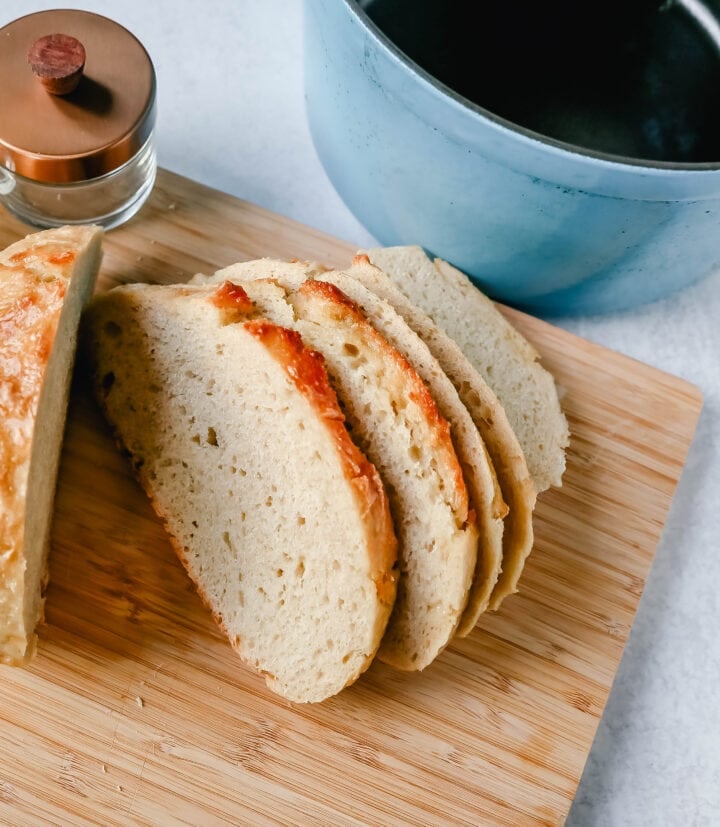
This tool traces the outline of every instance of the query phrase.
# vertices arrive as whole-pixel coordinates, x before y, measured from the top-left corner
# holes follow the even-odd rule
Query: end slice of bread
[[[49,542],[54,497],[80,314],[92,292],[100,263],[102,230],[97,227],[62,227],[29,235],[0,253],[0,664],[23,665],[33,654],[36,643],[35,629],[43,616]]]
[[[407,297],[422,310],[457,343],[470,362],[496,394],[522,447],[536,490],[541,492],[552,486],[560,486],[565,467],[565,449],[569,442],[568,425],[560,406],[553,376],[541,366],[536,350],[503,316],[489,299],[460,271],[440,259],[430,260],[419,246],[377,248],[366,252],[371,261],[387,274]]]
[[[340,691],[367,668],[380,643],[396,594],[396,543],[384,489],[377,473],[350,438],[321,357],[306,346],[298,334],[261,316],[243,289],[228,283],[209,289],[136,285],[118,288],[96,299],[89,312],[88,346],[94,355],[96,391],[106,414],[132,458],[137,474],[169,531],[179,557],[238,654],[265,676],[270,689],[296,702],[318,702]]]

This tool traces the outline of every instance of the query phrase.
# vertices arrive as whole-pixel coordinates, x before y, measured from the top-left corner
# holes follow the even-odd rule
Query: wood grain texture
[[[42,629],[38,657],[26,671],[2,669],[0,689],[0,823],[5,825],[330,824],[530,825],[562,823],[569,807],[620,659],[702,403],[693,386],[509,309],[509,317],[532,341],[559,382],[572,434],[565,485],[541,496],[536,515],[536,543],[521,583],[521,591],[421,674],[403,674],[377,663],[356,685],[320,706],[295,706],[272,696],[260,678],[239,662],[194,593],[159,524],[90,397],[81,364],[76,372],[56,506],[46,624]],[[347,265],[353,246],[163,171],[151,200],[132,223],[107,235],[100,290],[124,281],[178,282],[239,260],[264,256],[309,258],[334,266]],[[28,231],[4,214],[0,219],[0,245],[9,243]]]

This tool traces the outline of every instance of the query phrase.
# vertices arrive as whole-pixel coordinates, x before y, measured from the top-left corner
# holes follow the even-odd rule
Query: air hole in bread
[[[201,438],[199,434],[196,434],[191,437],[191,441],[199,445],[201,441]]]
[[[303,515],[298,515],[297,520],[297,525],[302,526],[306,524],[306,519]]]
[[[352,653],[348,653],[343,656],[342,661],[343,664],[347,663],[350,659],[352,655],[350,654]]]
[[[224,354],[224,345],[220,344],[216,344],[216,354],[220,356]]]
[[[344,352],[351,356],[356,356],[359,354],[359,350],[357,346],[349,341],[344,344]]]
[[[304,577],[305,571],[305,566],[304,559],[301,558],[298,562],[295,571],[295,575],[300,578]]]
[[[238,590],[238,604],[240,608],[244,608],[244,594],[243,590]]]
[[[206,438],[207,443],[213,446],[218,446],[216,431],[213,427],[208,427],[207,436],[207,440]]]
[[[122,328],[116,322],[112,321],[108,321],[104,326],[104,331],[106,335],[110,338],[116,339],[120,337],[122,333]]]
[[[198,375],[192,371],[190,370],[186,370],[185,373],[185,377],[191,379],[197,379]]]
[[[240,516],[241,522],[245,522],[246,518],[246,514],[245,512],[241,512]]]
[[[273,503],[273,497],[269,495],[266,499],[265,504],[267,507],[271,507]]]
[[[334,641],[331,639],[327,639],[326,642],[326,646],[328,650],[330,650],[334,649]]]
[[[103,376],[101,384],[102,390],[104,395],[107,396],[115,381],[115,374],[112,372],[108,372]]]
[[[276,576],[278,577],[282,577],[284,573],[283,569],[282,568],[278,568],[276,571]]]
[[[222,536],[223,541],[227,547],[231,550],[232,550],[232,545],[230,539],[229,532],[225,531]],[[197,523],[194,523],[196,526],[197,527]]]
[[[338,560],[333,560],[332,567],[333,571],[339,571],[340,569],[340,564]]]
[[[416,445],[411,445],[409,449],[408,454],[411,460],[418,463],[421,459],[422,455],[420,448]]]
[[[192,520],[192,523],[193,527],[198,528],[199,526],[197,521],[196,520]]]

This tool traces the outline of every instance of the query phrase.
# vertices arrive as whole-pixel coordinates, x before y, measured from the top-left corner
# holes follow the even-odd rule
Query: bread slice
[[[263,675],[272,690],[295,702],[318,702],[340,691],[367,668],[381,640],[395,597],[396,542],[384,490],[376,471],[350,439],[321,357],[306,347],[298,334],[262,318],[241,288],[228,284],[206,289],[137,285],[120,287],[96,299],[88,313],[88,348],[93,355],[96,390],[103,409],[130,455],[138,475],[171,536],[178,555],[237,652]]]
[[[377,468],[386,486],[399,542],[400,575],[397,600],[377,657],[401,670],[420,670],[430,664],[451,640],[466,605],[477,556],[478,533],[475,515],[469,507],[467,491],[448,426],[427,388],[405,358],[378,333],[354,302],[329,281],[305,279],[302,264],[281,267],[266,263],[256,269],[265,276],[272,268],[275,282],[251,281],[252,266],[227,268],[210,278],[220,279],[245,273],[244,287],[263,313],[286,322],[288,309],[271,307],[267,291],[281,286],[301,337],[325,356],[328,370],[348,420],[353,437]]]
[[[0,664],[22,665],[33,655],[36,645],[36,625],[42,620],[53,503],[80,312],[92,293],[101,258],[101,228],[76,226],[49,230],[30,235],[0,253]]]
[[[370,260],[386,273],[407,297],[422,310],[457,343],[470,362],[496,394],[522,447],[530,473],[538,494],[551,486],[560,486],[565,466],[565,449],[569,442],[568,426],[560,406],[553,377],[539,364],[539,356],[532,346],[498,311],[492,301],[482,294],[463,273],[440,259],[430,260],[419,246],[380,248],[367,251]]]
[[[532,516],[536,498],[536,494],[527,466],[524,455],[503,408],[491,389],[469,362],[456,343],[404,294],[386,274],[373,265],[354,270],[365,286],[391,304],[425,343],[453,384],[482,436],[491,458],[503,496],[509,508],[502,538],[503,548],[502,571],[492,591],[487,607],[497,611],[505,597],[515,592],[525,563],[533,544]],[[475,612],[467,610],[457,631],[458,636],[464,636],[473,629],[486,604],[477,600],[474,604]],[[367,260],[365,255],[356,256],[356,261]]]
[[[389,303],[361,284],[365,270],[377,271],[370,263],[356,263],[348,271],[329,271],[315,264],[262,259],[235,264],[220,271],[212,277],[196,276],[193,283],[208,283],[225,279],[245,281],[271,277],[287,288],[298,289],[307,278],[315,278],[332,283],[355,303],[378,332],[407,360],[427,386],[441,413],[450,424],[452,441],[462,468],[471,506],[478,518],[479,539],[476,565],[469,597],[458,627],[474,627],[480,614],[487,609],[492,592],[501,570],[503,551],[503,518],[507,513],[507,506],[503,500],[493,467],[480,434],[456,390],[426,345]]]

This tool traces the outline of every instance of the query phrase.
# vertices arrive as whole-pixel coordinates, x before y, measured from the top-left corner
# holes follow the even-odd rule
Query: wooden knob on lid
[[[86,57],[85,49],[80,41],[71,36],[63,34],[52,34],[40,38],[34,42],[28,53],[28,60],[33,72],[48,92],[54,95],[66,95],[75,90],[82,76]]]

